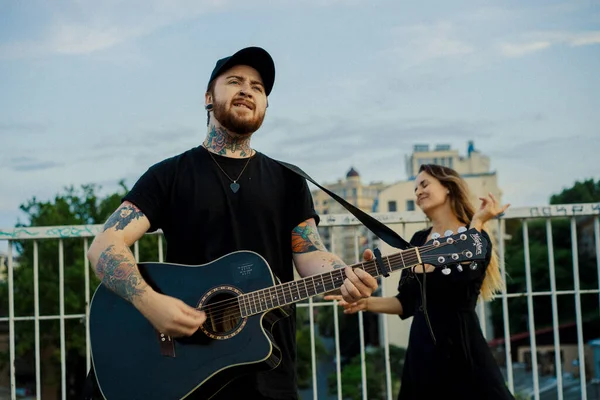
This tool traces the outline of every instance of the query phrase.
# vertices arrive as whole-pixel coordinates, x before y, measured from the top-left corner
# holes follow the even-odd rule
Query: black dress
[[[481,262],[475,270],[464,265],[462,273],[454,268],[449,275],[444,275],[438,267],[431,273],[417,273],[406,270],[402,273],[397,296],[403,307],[402,320],[414,316],[410,332],[409,342],[406,354],[398,400],[447,398],[452,399],[486,400],[515,399],[510,392],[481,331],[478,317],[475,311],[476,304],[489,260],[489,256],[485,263]],[[431,228],[416,233],[411,240],[411,245],[420,246],[425,243]],[[488,243],[488,255],[491,255],[491,243],[487,233],[482,232]]]

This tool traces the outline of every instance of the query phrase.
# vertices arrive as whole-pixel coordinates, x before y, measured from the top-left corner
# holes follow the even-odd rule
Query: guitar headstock
[[[457,269],[462,272],[461,264],[470,262],[470,266],[473,270],[477,268],[477,263],[485,260],[488,249],[487,242],[480,232],[473,228],[458,233],[445,236],[433,238],[423,245],[419,247],[419,252],[423,263],[430,264],[436,267],[443,267],[444,274],[449,274],[450,270],[447,266],[451,264],[458,264]]]

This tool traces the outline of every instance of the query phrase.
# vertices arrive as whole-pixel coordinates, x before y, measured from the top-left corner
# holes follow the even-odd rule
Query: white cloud
[[[553,45],[547,41],[536,41],[527,43],[515,44],[505,43],[501,45],[500,50],[502,54],[507,57],[520,57],[530,53],[536,52],[547,48]]]
[[[51,54],[88,54],[110,48],[186,20],[197,18],[202,15],[234,9],[239,11],[245,8],[251,9],[295,6],[304,8],[311,7],[325,7],[338,6],[342,3],[347,6],[359,6],[362,0],[345,1],[335,0],[286,1],[274,4],[267,0],[257,0],[243,5],[233,0],[129,0],[125,3],[121,0],[88,1],[80,0],[66,0],[64,6],[50,6],[47,10],[47,19],[40,22],[43,32],[39,37],[0,44],[0,59],[33,57]],[[38,4],[41,9],[46,4]]]
[[[589,45],[600,44],[600,31],[576,32],[564,32],[566,31],[556,32],[549,31],[547,32],[533,32],[522,35],[522,39],[517,42],[506,42],[500,44],[500,52],[503,56],[510,57],[520,57],[528,54],[547,49],[553,46],[561,44],[573,47],[585,46]]]
[[[448,21],[431,24],[422,24],[399,28],[396,28],[393,33],[396,43],[394,51],[403,55],[403,56],[417,64],[436,59],[450,57],[455,57],[469,54],[475,51],[474,47],[465,41],[460,39],[458,30],[454,24]]]
[[[20,58],[51,54],[87,54],[107,49],[186,19],[196,18],[200,15],[220,10],[232,2],[228,0],[160,0],[144,1],[138,0],[125,3],[121,1],[111,0],[99,2],[88,2],[72,0],[68,6],[49,9],[49,16],[45,23],[43,36],[27,40],[6,43],[0,46],[0,58]]]

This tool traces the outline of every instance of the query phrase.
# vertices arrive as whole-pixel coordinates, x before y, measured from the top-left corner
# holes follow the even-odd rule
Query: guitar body
[[[268,312],[242,318],[237,300],[238,295],[273,286],[275,281],[267,262],[257,253],[246,251],[239,251],[227,255],[208,264],[192,266],[164,263],[140,263],[139,268],[145,280],[159,292],[179,299],[191,306],[211,310],[203,327],[190,337],[172,339],[161,335],[135,307],[102,285],[98,287],[92,299],[90,311],[90,334],[92,358],[98,385],[106,400],[126,399],[159,399],[163,400],[191,398],[209,399],[235,378],[248,373],[275,368],[281,360],[280,350],[274,343],[270,332],[273,324],[288,314],[280,308]]]

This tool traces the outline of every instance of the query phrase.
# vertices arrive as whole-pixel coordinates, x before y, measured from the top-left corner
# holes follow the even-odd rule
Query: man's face
[[[260,74],[254,68],[244,65],[237,65],[221,74],[215,81],[212,99],[214,110],[214,116],[220,124],[231,132],[243,135],[251,134],[261,127],[265,114],[267,105],[267,98]]]

